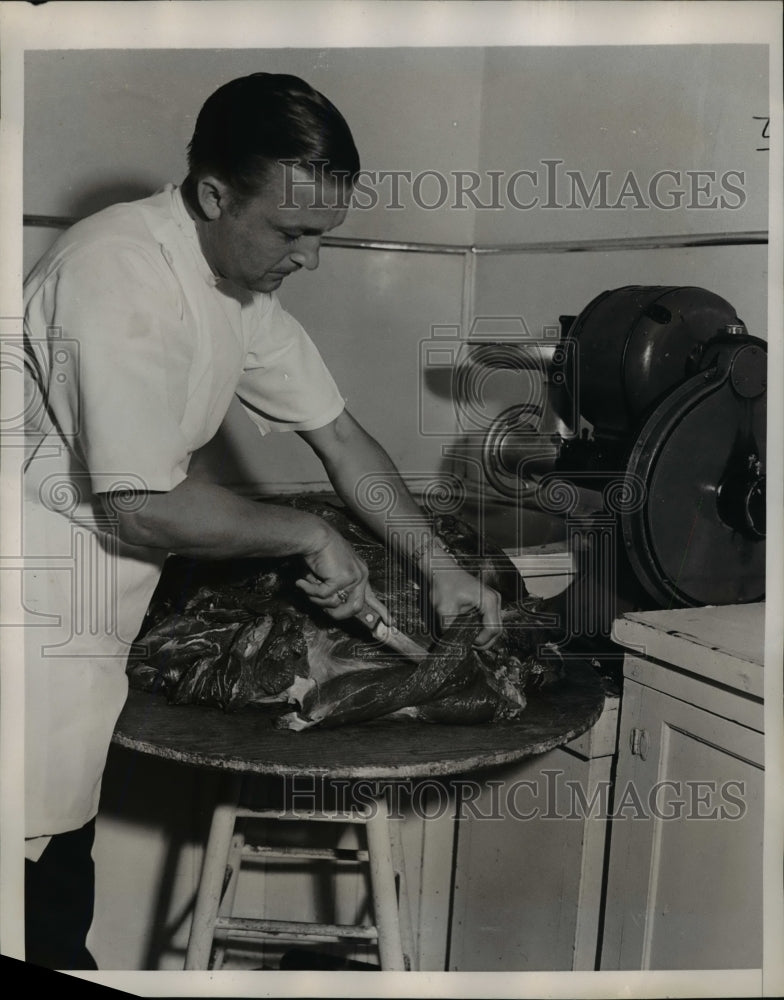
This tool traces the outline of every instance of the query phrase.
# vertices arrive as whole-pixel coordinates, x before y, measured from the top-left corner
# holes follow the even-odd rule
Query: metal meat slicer
[[[556,511],[585,525],[586,496],[594,498],[593,518],[614,528],[612,552],[595,553],[591,586],[617,591],[608,618],[618,610],[746,603],[764,599],[765,571],[766,342],[749,334],[732,306],[718,295],[699,287],[628,286],[601,293],[577,316],[561,316],[561,337],[544,363],[521,346],[516,353],[520,370],[540,366],[546,386],[540,402],[523,402],[504,411],[492,423],[483,441],[482,463],[487,478],[497,491],[526,505]]]

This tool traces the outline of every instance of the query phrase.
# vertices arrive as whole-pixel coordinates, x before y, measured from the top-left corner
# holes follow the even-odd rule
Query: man
[[[107,209],[71,228],[45,256],[25,283],[25,326],[31,346],[29,452],[25,480],[27,650],[26,733],[27,838],[26,931],[28,961],[57,968],[95,968],[85,944],[93,903],[91,847],[102,773],[113,729],[126,695],[125,660],[169,552],[205,559],[300,555],[307,568],[298,584],[313,602],[338,621],[357,612],[366,601],[387,615],[367,584],[367,568],[343,537],[317,516],[285,506],[260,505],[188,474],[191,454],[213,437],[229,411],[245,413],[263,432],[293,430],[315,450],[342,501],[383,536],[383,516],[362,509],[355,488],[362,477],[375,472],[395,485],[399,512],[410,515],[418,535],[405,555],[422,571],[434,612],[441,621],[477,609],[484,623],[476,644],[489,645],[499,634],[499,595],[457,567],[439,547],[386,453],[350,415],[314,344],[273,294],[290,272],[317,267],[321,237],[342,223],[359,160],[348,126],[332,104],[296,76],[256,74],[223,85],[207,100],[199,115],[189,150],[189,173],[180,190],[171,185],[151,198]]]

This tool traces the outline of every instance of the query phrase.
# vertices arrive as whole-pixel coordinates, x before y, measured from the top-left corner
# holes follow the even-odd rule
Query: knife
[[[410,659],[416,662],[421,662],[429,655],[428,650],[394,626],[388,626],[382,619],[379,613],[365,603],[362,609],[353,617],[371,632],[374,638]]]

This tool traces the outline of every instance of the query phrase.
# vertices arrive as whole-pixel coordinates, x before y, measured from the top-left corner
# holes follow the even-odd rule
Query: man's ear
[[[219,218],[226,212],[230,199],[230,192],[227,184],[213,175],[206,175],[196,180],[196,194],[198,205],[207,220],[215,220]]]

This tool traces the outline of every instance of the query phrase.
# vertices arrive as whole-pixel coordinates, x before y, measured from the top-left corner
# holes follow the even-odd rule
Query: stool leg
[[[228,881],[218,911],[218,916],[231,917],[237,892],[243,849],[245,845],[245,835],[241,830],[234,833],[227,861],[227,869]],[[212,970],[220,970],[223,965],[227,944],[228,933],[224,932],[223,936],[216,940],[213,934],[213,939],[215,943]]]
[[[221,793],[214,809],[195,906],[185,963],[185,970],[208,969],[215,922],[221,897],[227,862],[230,850],[242,781],[240,775],[228,775],[221,789]]]
[[[391,850],[388,813],[383,795],[374,799],[374,809],[366,821],[371,886],[378,937],[381,970],[405,970],[401,941],[399,917]]]
[[[405,965],[407,971],[415,970],[416,966],[414,958],[414,942],[407,880],[400,828],[398,824],[403,821],[389,818],[389,835],[393,868],[397,881],[397,893],[400,933]]]

